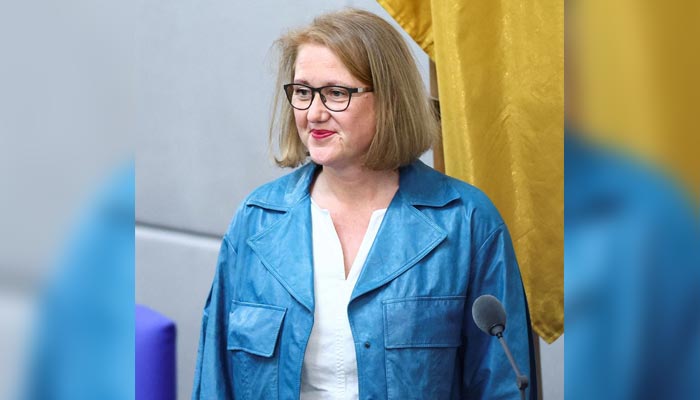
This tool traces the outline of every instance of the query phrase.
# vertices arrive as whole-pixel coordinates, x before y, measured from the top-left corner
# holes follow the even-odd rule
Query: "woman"
[[[503,301],[509,316],[506,337],[524,374],[529,375],[529,354],[526,306],[519,272],[506,226],[489,200],[476,188],[438,173],[416,159],[431,146],[438,128],[413,59],[400,34],[381,18],[364,11],[349,10],[318,16],[311,25],[283,36],[277,43],[280,53],[278,105],[270,134],[279,147],[278,165],[301,168],[254,191],[241,205],[223,240],[213,286],[204,311],[193,399],[284,399],[390,399],[517,398],[514,374],[497,341],[478,330],[471,317],[471,305],[480,294],[492,294]]]

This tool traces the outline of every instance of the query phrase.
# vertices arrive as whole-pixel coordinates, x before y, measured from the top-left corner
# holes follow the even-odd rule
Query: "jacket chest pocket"
[[[228,326],[227,349],[229,350],[233,376],[235,399],[278,399],[278,371],[279,351],[275,351],[286,311],[285,308],[269,305],[233,301],[229,315]]]
[[[462,326],[465,298],[458,296],[428,297],[389,300],[383,301],[385,354],[387,385],[387,398],[392,399],[449,399],[453,384],[461,368],[457,368],[457,352],[462,343]]]

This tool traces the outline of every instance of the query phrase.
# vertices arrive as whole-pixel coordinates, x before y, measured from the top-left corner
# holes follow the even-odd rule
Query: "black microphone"
[[[503,332],[506,326],[506,313],[502,304],[497,298],[491,295],[482,295],[475,300],[472,309],[472,315],[475,323],[482,331],[492,336],[496,336],[501,344],[507,356],[516,375],[517,382],[517,386],[520,391],[521,399],[525,400],[525,390],[529,384],[528,376],[522,375],[503,337]]]

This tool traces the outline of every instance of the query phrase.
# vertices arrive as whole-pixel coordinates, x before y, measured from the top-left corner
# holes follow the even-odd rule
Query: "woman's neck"
[[[387,207],[397,190],[399,181],[399,174],[397,170],[384,170],[380,171],[372,170],[363,167],[349,168],[341,170],[323,167],[316,178],[310,193],[315,200],[322,208],[331,208],[338,205],[353,205],[370,207],[374,209]]]

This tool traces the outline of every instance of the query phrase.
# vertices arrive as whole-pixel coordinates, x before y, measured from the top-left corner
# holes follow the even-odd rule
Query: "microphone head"
[[[475,323],[482,331],[490,335],[495,336],[501,333],[505,330],[506,322],[506,314],[503,306],[497,298],[491,295],[482,295],[475,300],[472,309],[472,315]]]

